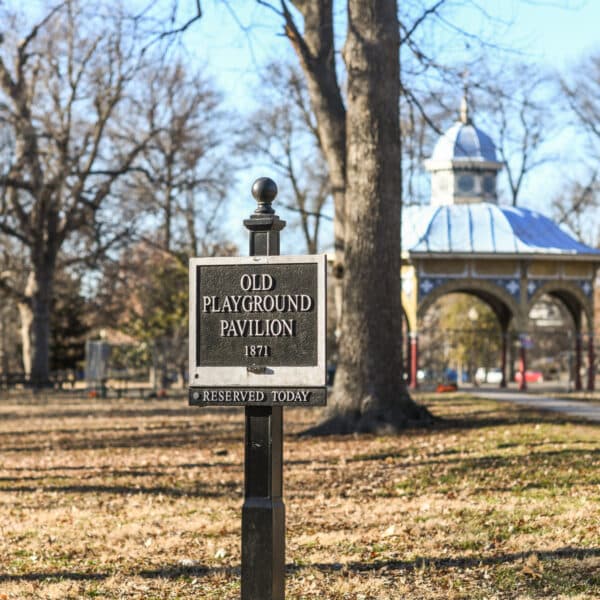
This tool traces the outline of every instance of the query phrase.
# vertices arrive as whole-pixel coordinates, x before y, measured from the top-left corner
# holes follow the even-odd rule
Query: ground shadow
[[[0,492],[37,493],[43,492],[45,493],[100,494],[135,495],[161,495],[176,498],[186,497],[201,498],[216,498],[225,496],[228,489],[231,493],[240,487],[237,482],[220,482],[216,491],[207,489],[203,484],[196,482],[189,488],[178,488],[162,486],[152,486],[148,487],[140,486],[102,485],[28,486],[24,485],[18,486],[0,487]]]
[[[554,550],[532,550],[525,552],[519,552],[485,556],[481,555],[462,557],[418,557],[409,561],[400,560],[365,562],[333,563],[322,563],[288,566],[287,570],[293,572],[311,568],[326,572],[336,571],[346,569],[350,571],[361,572],[378,571],[384,568],[388,570],[409,571],[431,567],[438,569],[461,568],[474,568],[482,566],[491,566],[524,561],[535,554],[539,560],[573,559],[582,560],[588,558],[600,557],[600,547],[582,548],[565,547]]]
[[[147,430],[140,430],[139,434],[120,435],[110,438],[96,438],[91,437],[69,438],[52,440],[51,448],[55,450],[86,450],[132,448],[182,448],[197,445],[199,440],[204,439],[208,434],[203,426],[194,428],[175,429],[166,432]],[[210,432],[212,442],[220,444],[240,443],[243,439],[243,429],[229,431]],[[41,452],[49,450],[48,444],[28,444],[24,441],[23,445],[1,446],[0,451],[17,453],[28,452]],[[94,434],[94,430],[85,430],[79,429],[79,434],[83,433]]]
[[[286,573],[293,573],[314,569],[324,572],[333,572],[345,570],[356,572],[376,572],[382,569],[409,572],[429,567],[440,569],[450,569],[473,568],[513,563],[524,561],[535,554],[541,560],[575,559],[579,560],[600,557],[600,547],[586,548],[565,547],[553,550],[539,550],[491,555],[447,557],[419,557],[405,561],[400,560],[367,562],[286,564]],[[239,565],[218,567],[210,567],[199,564],[189,565],[172,564],[155,569],[133,570],[122,574],[128,577],[140,577],[152,579],[174,579],[204,576],[223,573],[233,576],[239,576],[241,570]],[[54,579],[58,580],[62,579],[79,581],[84,580],[101,580],[110,577],[113,573],[107,573],[58,571],[52,572],[17,574],[0,574],[0,582],[17,581],[40,581]]]

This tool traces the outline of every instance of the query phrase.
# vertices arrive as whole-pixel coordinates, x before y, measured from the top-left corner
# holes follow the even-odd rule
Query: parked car
[[[499,368],[494,368],[486,369],[480,366],[476,371],[474,378],[476,384],[480,384],[484,383],[495,384],[500,384],[502,380],[502,370]]]
[[[486,383],[495,384],[500,384],[502,380],[502,370],[499,368],[492,368],[487,371],[485,378]]]
[[[417,372],[417,380],[420,382],[430,379],[430,375],[428,371],[423,369],[418,369]]]
[[[458,382],[458,372],[454,369],[450,368],[446,368],[443,373],[443,382],[446,383],[453,384],[457,384]]]
[[[525,383],[539,383],[544,381],[542,372],[538,371],[533,371],[527,370],[525,373]],[[521,381],[521,372],[517,371],[515,374],[515,382],[520,383]]]
[[[475,382],[478,384],[484,383],[486,380],[486,369],[482,367],[478,367],[476,371],[474,377]]]

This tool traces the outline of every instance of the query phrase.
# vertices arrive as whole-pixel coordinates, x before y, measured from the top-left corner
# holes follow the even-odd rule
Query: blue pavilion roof
[[[489,203],[477,203],[440,206],[411,206],[403,209],[402,242],[403,250],[413,253],[459,253],[504,254],[589,255],[600,258],[600,251],[581,243],[566,231],[544,215],[531,210],[509,206],[500,206]]]
[[[466,160],[473,161],[482,161],[497,162],[495,147],[493,142],[489,136],[484,132],[476,127],[470,122],[456,121],[439,139],[435,147],[431,157],[431,162],[456,161]]]

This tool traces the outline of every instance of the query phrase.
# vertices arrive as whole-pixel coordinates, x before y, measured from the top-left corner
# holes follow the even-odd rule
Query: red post
[[[418,366],[418,334],[412,332],[408,335],[410,335],[410,389],[418,389],[418,380],[417,376]]]
[[[519,389],[521,391],[527,390],[526,373],[527,368],[526,353],[526,349],[522,340],[520,347],[519,368],[520,376]]]
[[[581,333],[578,331],[575,336],[575,360],[574,385],[576,391],[581,391],[582,389],[581,373],[582,357],[582,346]]]
[[[588,340],[588,374],[587,391],[594,391],[595,387],[595,362],[594,343],[594,339],[592,334],[590,333]]]
[[[506,373],[507,357],[508,333],[509,332],[503,331],[502,334],[501,364],[502,378],[501,377],[500,388],[506,388],[507,386]]]

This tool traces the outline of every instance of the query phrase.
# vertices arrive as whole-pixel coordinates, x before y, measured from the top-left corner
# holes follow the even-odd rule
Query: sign
[[[521,347],[527,349],[531,349],[534,347],[534,343],[530,335],[528,334],[519,334],[519,340]]]
[[[195,258],[190,260],[190,405],[325,405],[326,364],[325,355],[326,321],[325,280],[326,267],[325,255],[273,256]]]

